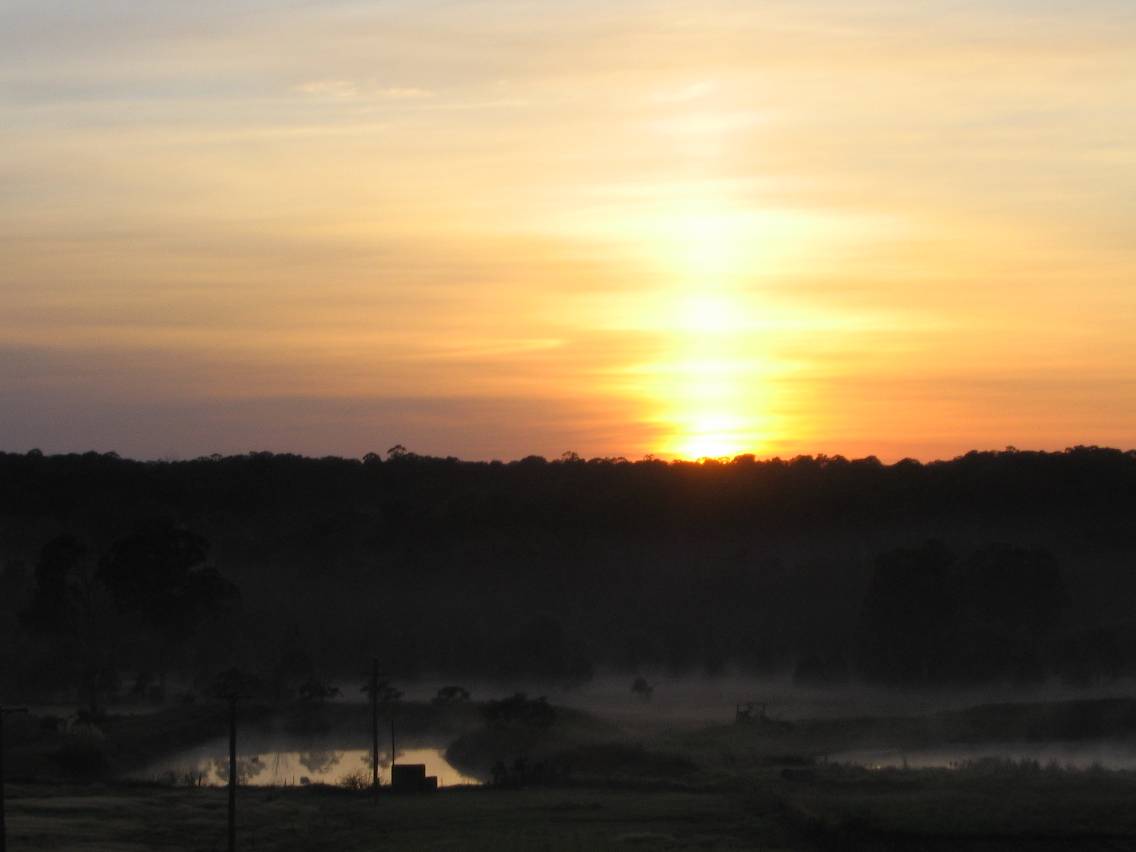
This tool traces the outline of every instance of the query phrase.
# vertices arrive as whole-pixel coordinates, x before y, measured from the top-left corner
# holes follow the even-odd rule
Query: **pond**
[[[240,784],[255,786],[283,786],[317,784],[341,785],[351,777],[370,785],[372,760],[370,748],[338,747],[329,742],[258,742],[254,740],[246,745],[238,744],[238,779]],[[228,740],[224,739],[170,755],[130,775],[132,779],[188,786],[215,786],[228,784]],[[425,764],[427,775],[437,776],[439,787],[482,784],[482,780],[463,773],[446,760],[443,748],[431,746],[410,746],[397,749],[397,764]],[[380,751],[380,780],[384,785],[390,782],[389,747]]]
[[[1086,769],[1096,766],[1112,770],[1136,770],[1136,741],[1103,740],[1099,741],[1067,741],[955,744],[906,750],[896,749],[862,749],[833,753],[827,757],[830,762],[858,765],[871,769],[900,768],[922,769],[927,768],[957,769],[967,764],[989,759],[1010,760],[1015,762],[1034,761],[1043,766],[1055,764],[1063,768]]]

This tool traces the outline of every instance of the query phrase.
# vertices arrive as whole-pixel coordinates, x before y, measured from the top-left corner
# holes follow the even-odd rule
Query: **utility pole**
[[[378,698],[378,681],[379,677],[378,660],[373,660],[370,685],[372,720],[372,790],[375,803],[378,802],[380,786],[379,771],[379,721]]]
[[[9,715],[20,713],[28,713],[27,708],[4,707],[0,706],[0,852],[7,852],[5,806],[4,769],[4,719]]]
[[[379,760],[379,730],[380,698],[379,694],[380,680],[379,668],[377,659],[373,659],[368,681],[360,691],[370,692],[371,704],[372,763],[372,788],[377,802],[380,789]],[[392,791],[394,782],[395,742],[393,700],[390,707],[391,771],[391,779]]]
[[[229,768],[228,791],[228,852],[236,852],[236,804],[237,770],[237,749],[236,732],[237,710],[237,695],[234,691],[228,696],[229,706]]]
[[[215,679],[212,692],[215,697],[227,702],[229,727],[229,758],[227,844],[228,852],[236,852],[237,847],[236,826],[236,797],[238,782],[237,759],[237,727],[238,705],[240,700],[253,697],[256,693],[257,683],[255,679],[237,669],[233,668],[218,675]]]

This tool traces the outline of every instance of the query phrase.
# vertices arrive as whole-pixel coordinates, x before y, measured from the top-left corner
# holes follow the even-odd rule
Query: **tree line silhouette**
[[[131,461],[109,454],[0,454],[0,634],[5,675],[28,690],[78,690],[96,704],[99,695],[165,693],[167,673],[188,684],[237,661],[289,689],[365,653],[383,656],[401,678],[430,673],[579,682],[608,667],[629,670],[793,672],[800,683],[822,685],[854,678],[904,685],[1038,681],[1050,677],[1091,685],[1122,675],[1136,662],[1135,579],[1136,453],[1085,446],[1058,452],[978,452],[932,464],[821,456],[693,462],[531,457],[505,464],[419,456],[399,446],[357,460],[262,453],[181,461]],[[131,671],[134,685],[115,682]]]

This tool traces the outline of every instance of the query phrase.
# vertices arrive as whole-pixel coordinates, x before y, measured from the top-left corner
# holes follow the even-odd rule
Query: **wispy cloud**
[[[427,98],[433,97],[433,92],[425,89],[414,87],[401,87],[395,86],[376,90],[374,94],[380,97],[395,100],[401,100]]]
[[[327,98],[340,99],[348,99],[358,97],[360,88],[351,80],[317,80],[303,83],[294,87],[294,91],[304,95]]]
[[[447,3],[244,0],[177,2],[6,0],[0,17],[0,340],[24,352],[0,351],[0,449],[39,440],[58,448],[152,452],[134,417],[143,411],[148,432],[164,437],[200,402],[300,395],[326,402],[268,444],[322,451],[367,449],[374,423],[415,449],[473,455],[571,449],[615,453],[666,447],[685,421],[752,421],[765,449],[842,450],[841,436],[876,454],[957,452],[976,444],[1063,445],[1068,438],[1108,443],[1136,433],[1130,390],[1136,378],[1136,250],[1130,237],[1136,196],[1136,115],[1125,98],[1136,78],[1133,1],[799,0],[760,4],[690,0]],[[285,418],[276,409],[249,406],[237,425],[220,416],[177,431],[176,445],[206,450],[253,446]],[[475,429],[459,406],[429,414],[434,435],[396,399],[478,399]],[[1021,377],[1075,366],[1085,392]],[[373,400],[381,415],[326,400]],[[343,422],[361,423],[357,442],[342,439]],[[1021,391],[994,394],[985,383],[1004,380]],[[63,350],[107,346],[100,356]]]
[[[306,96],[339,100],[372,99],[395,100],[413,100],[433,97],[433,92],[427,89],[411,86],[378,86],[363,84],[353,80],[341,79],[328,79],[304,82],[293,87],[293,91]]]
[[[649,98],[650,103],[664,105],[685,103],[704,98],[714,92],[717,87],[714,82],[706,81],[690,83],[676,87],[659,90],[652,93]]]

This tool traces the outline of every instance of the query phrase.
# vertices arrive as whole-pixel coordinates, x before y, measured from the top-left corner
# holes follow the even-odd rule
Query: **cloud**
[[[434,93],[425,89],[414,87],[390,87],[378,90],[374,94],[387,99],[400,100],[426,98],[432,97]]]
[[[412,100],[433,97],[433,92],[423,88],[408,86],[393,86],[379,87],[363,85],[353,80],[341,79],[328,79],[304,82],[293,87],[294,92],[311,97],[338,100],[351,100],[363,98],[390,100]]]
[[[642,456],[658,443],[658,426],[640,421],[635,407],[627,402],[580,397],[364,396],[338,397],[311,396],[158,398],[125,390],[113,393],[76,387],[65,396],[45,388],[0,388],[0,448],[21,453],[36,446],[46,452],[113,451],[137,458],[190,457],[216,452],[237,453],[253,450],[296,451],[318,456],[332,453],[355,457],[401,442],[416,452],[479,459],[514,459],[532,452],[554,457],[568,449],[590,456],[609,454],[613,448]]]
[[[295,91],[302,94],[317,97],[337,99],[348,99],[357,97],[359,93],[358,87],[354,82],[347,80],[319,80],[303,83],[294,87]]]
[[[700,99],[715,91],[717,87],[715,83],[707,81],[701,81],[654,92],[649,99],[654,104],[666,105],[684,103]]]
[[[1131,0],[1082,3],[952,2],[718,4],[627,2],[439,4],[225,0],[175,2],[11,0],[0,4],[0,396],[0,447],[27,443],[141,453],[239,448],[262,445],[316,451],[376,448],[400,441],[416,450],[475,454],[606,450],[633,453],[650,437],[636,423],[656,411],[692,423],[703,396],[687,368],[736,352],[740,413],[759,420],[767,408],[791,426],[767,439],[844,452],[843,439],[887,455],[889,447],[996,445],[1133,435],[1134,319],[1131,179],[1136,122],[1122,95],[1133,72]],[[1075,365],[1083,393],[1023,373]],[[1006,389],[980,385],[994,372],[1014,378]],[[695,323],[680,311],[720,305]],[[273,407],[248,398],[297,396]]]

